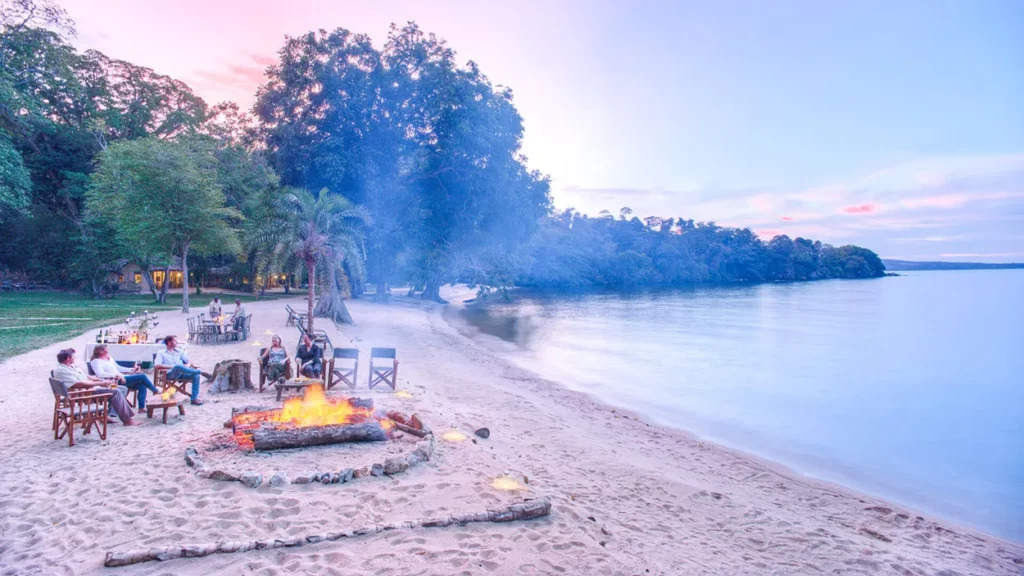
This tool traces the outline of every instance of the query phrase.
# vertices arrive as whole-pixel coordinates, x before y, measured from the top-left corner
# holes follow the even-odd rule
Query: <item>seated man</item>
[[[70,348],[60,351],[57,355],[59,366],[53,371],[53,377],[66,385],[71,390],[94,388],[94,392],[111,396],[110,403],[111,407],[125,426],[134,426],[142,423],[133,420],[134,412],[125,397],[126,388],[116,386],[112,381],[85,375],[74,366],[75,350]]]
[[[141,411],[145,408],[147,392],[159,393],[157,389],[146,375],[141,373],[138,367],[132,368],[123,367],[110,357],[107,345],[100,344],[95,346],[89,365],[96,376],[102,379],[112,380],[123,386],[137,391],[138,397],[138,407]]]
[[[192,382],[191,391],[191,403],[196,406],[204,404],[199,398],[200,386],[200,376],[204,374],[197,368],[189,365],[189,360],[182,351],[177,350],[177,339],[174,335],[165,337],[165,350],[160,351],[155,357],[155,366],[170,368],[165,376],[169,380],[180,380],[190,378]]]

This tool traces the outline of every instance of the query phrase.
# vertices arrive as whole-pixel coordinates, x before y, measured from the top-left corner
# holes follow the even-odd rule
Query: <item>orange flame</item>
[[[244,448],[252,448],[252,433],[264,423],[272,423],[293,428],[334,425],[354,424],[374,419],[373,410],[352,404],[349,398],[331,399],[326,396],[322,386],[316,385],[307,388],[302,398],[296,397],[287,399],[281,409],[261,412],[248,412],[234,415],[233,420],[236,441]],[[379,420],[383,429],[388,433],[393,426],[393,422],[384,418]]]

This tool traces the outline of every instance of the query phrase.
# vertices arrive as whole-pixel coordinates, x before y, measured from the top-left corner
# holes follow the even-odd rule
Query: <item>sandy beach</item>
[[[1024,547],[830,484],[806,478],[760,460],[648,422],[517,368],[444,321],[441,306],[395,296],[389,306],[354,300],[347,304],[359,325],[339,330],[322,320],[335,345],[361,348],[358,396],[373,398],[378,406],[416,413],[437,433],[456,428],[474,441],[438,442],[432,460],[397,476],[363,478],[350,483],[248,487],[199,477],[183,462],[184,449],[223,432],[233,406],[274,403],[273,393],[203,394],[206,402],[164,425],[156,418],[134,428],[111,424],[107,441],[83,435],[73,448],[53,438],[50,428],[54,401],[45,380],[59,350],[72,345],[81,355],[93,332],[10,359],[0,366],[0,574],[78,575],[83,574],[548,574],[612,575],[743,574],[896,574],[901,575],[1024,574]],[[551,516],[526,522],[402,530],[302,547],[103,568],[104,553],[167,545],[283,538],[440,515],[476,512],[521,500],[525,496],[552,498]],[[235,465],[257,468],[337,467],[366,458],[373,445],[313,450],[289,455],[232,456]],[[284,303],[305,307],[298,298],[249,304],[254,339],[269,343],[268,330],[282,336],[293,353],[298,332],[285,324]],[[400,361],[399,387],[412,397],[395,397],[390,390],[365,390],[370,346],[397,347]],[[205,368],[227,358],[255,358],[257,348],[250,342],[189,347],[193,361]],[[160,312],[159,334],[187,335],[185,316],[177,311]],[[491,480],[505,473],[528,480],[527,492],[501,492],[492,487]],[[474,438],[474,429],[489,427],[489,439]],[[445,295],[457,299],[468,296],[464,290]]]

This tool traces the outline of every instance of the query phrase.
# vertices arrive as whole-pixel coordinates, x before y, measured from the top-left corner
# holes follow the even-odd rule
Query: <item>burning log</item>
[[[380,422],[371,421],[355,424],[275,428],[260,428],[253,432],[252,439],[255,450],[260,451],[294,448],[349,442],[384,441],[388,437]]]
[[[503,509],[459,516],[452,516],[415,522],[409,521],[393,524],[377,525],[349,531],[341,531],[271,540],[264,540],[249,542],[217,542],[206,545],[175,546],[123,553],[106,552],[104,567],[117,567],[152,561],[163,561],[181,558],[202,557],[217,554],[240,553],[255,550],[295,547],[327,541],[333,541],[400,529],[431,528],[482,522],[501,522],[524,521],[546,516],[550,514],[551,503],[549,498],[522,501]]]

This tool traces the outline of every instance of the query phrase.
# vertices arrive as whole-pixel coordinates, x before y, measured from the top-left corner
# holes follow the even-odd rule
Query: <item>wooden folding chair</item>
[[[396,357],[396,349],[392,348],[372,348],[371,351],[369,373],[369,387],[371,390],[374,386],[382,383],[388,385],[394,390],[397,385],[397,372],[399,363]],[[393,363],[376,365],[374,363],[374,359],[391,359]]]
[[[358,376],[358,364],[359,350],[355,348],[334,348],[332,358],[324,361],[325,369],[328,378],[327,385],[328,391],[335,385],[342,382],[346,384],[350,389],[355,389]],[[350,360],[354,363],[350,365],[344,364]],[[341,361],[340,366],[338,363],[339,359]]]
[[[127,388],[127,392],[125,395],[126,399],[133,408],[138,406],[137,405],[138,389]],[[95,373],[90,363],[86,361],[87,370],[89,376],[95,376]],[[115,361],[117,363],[120,365],[120,363]]]
[[[109,411],[110,393],[97,393],[94,389],[76,390],[70,390],[63,382],[51,377],[49,380],[55,400],[54,414],[52,428],[54,432],[54,439],[58,440],[67,435],[69,440],[69,447],[74,445],[74,430],[76,426],[83,426],[85,434],[89,434],[95,425],[101,440],[106,440]]]
[[[263,356],[267,349],[266,346],[260,349],[258,362],[259,370],[259,392],[263,392],[268,377],[267,370],[267,363]],[[284,376],[286,380],[292,379],[292,367],[291,360],[290,357],[286,365],[286,370]]]
[[[160,390],[161,394],[171,388],[176,393],[180,393],[185,395],[191,397],[191,392],[190,388],[192,381],[192,377],[181,377],[171,380],[167,379],[167,373],[172,369],[169,367],[156,365],[156,354],[153,354],[153,361],[154,367],[153,380],[154,386]]]

